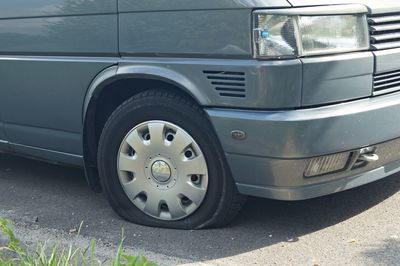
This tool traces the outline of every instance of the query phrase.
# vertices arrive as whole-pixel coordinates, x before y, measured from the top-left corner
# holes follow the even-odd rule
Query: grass
[[[82,266],[96,266],[100,265],[121,266],[156,266],[156,264],[150,262],[143,256],[130,256],[123,251],[123,245],[124,237],[122,232],[122,239],[115,256],[112,260],[108,260],[102,261],[96,257],[95,250],[96,249],[95,240],[92,240],[91,245],[85,249],[75,247],[71,244],[66,248],[64,248],[59,245],[54,245],[51,247],[47,247],[46,244],[36,243],[33,248],[26,248],[15,235],[12,229],[13,225],[9,220],[0,219],[0,234],[8,238],[8,242],[3,248],[0,244],[0,266]],[[80,228],[77,233],[80,234]]]

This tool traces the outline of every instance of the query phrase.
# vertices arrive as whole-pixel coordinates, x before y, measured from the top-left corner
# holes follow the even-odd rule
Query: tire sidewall
[[[218,213],[223,201],[227,180],[228,179],[224,165],[223,153],[216,136],[210,124],[204,114],[184,104],[177,104],[172,101],[158,97],[153,97],[153,99],[141,99],[130,101],[119,109],[111,116],[104,129],[100,140],[98,161],[102,186],[111,203],[112,207],[124,218],[139,224],[152,226],[174,228],[182,229],[206,227]],[[182,128],[196,141],[204,155],[207,163],[208,173],[208,187],[206,195],[200,207],[192,214],[185,218],[175,221],[167,221],[156,219],[146,214],[136,207],[126,195],[119,180],[117,165],[117,160],[120,146],[125,137],[133,128],[142,123],[153,120],[158,120],[172,123]]]

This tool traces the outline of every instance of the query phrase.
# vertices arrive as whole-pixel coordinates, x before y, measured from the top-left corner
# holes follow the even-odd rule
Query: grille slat
[[[212,82],[210,83],[214,85],[227,86],[233,86],[244,87],[245,85],[244,83],[240,83],[224,82]]]
[[[239,76],[243,76],[246,74],[242,72],[225,71],[203,71],[204,74],[208,74],[223,75],[230,75]]]
[[[397,32],[395,33],[382,34],[380,35],[371,36],[371,39],[375,41],[385,41],[389,40],[398,39],[400,38],[400,32]]]
[[[369,17],[368,20],[371,23],[376,24],[381,23],[385,23],[397,21],[400,21],[400,14],[398,15],[388,15],[380,17]]]
[[[400,47],[400,41],[396,42],[386,43],[375,44],[372,44],[371,47],[375,50],[382,50],[387,49],[396,48]]]
[[[374,76],[374,94],[377,95],[396,91],[400,90],[400,70],[394,70],[396,71],[392,71],[376,74]]]
[[[222,97],[237,98],[246,98],[246,75],[244,72],[224,71],[207,70],[202,72],[206,75],[206,78],[210,81],[218,95]]]
[[[400,86],[400,80],[396,80],[398,81],[390,82],[378,85],[374,87],[376,91],[384,89],[391,88],[395,87]]]
[[[396,87],[400,85],[400,80],[396,80],[398,81],[389,82],[384,84],[382,84],[375,86],[375,91],[384,90],[382,89],[392,88]]]
[[[399,30],[400,28],[400,23],[395,23],[397,24],[390,24],[378,25],[374,25],[370,26],[370,30],[372,31],[373,34],[379,33],[378,34],[382,32],[387,31]]]
[[[231,76],[207,76],[208,79],[213,80],[222,80],[239,81],[244,81],[245,79],[246,78]]]
[[[386,78],[388,79],[379,80],[375,81],[375,85],[378,86],[389,82],[398,81],[400,80],[400,76],[396,76],[398,77]]]
[[[219,87],[214,88],[218,91],[224,91],[239,92],[245,92],[245,89],[233,88]]]
[[[387,49],[396,48],[400,47],[400,13],[389,13],[387,14],[373,15],[368,18],[371,40],[370,38],[371,45],[372,50],[382,50]]]
[[[375,80],[377,81],[387,78],[395,76],[400,76],[400,69],[399,71],[387,72],[383,74],[376,74],[375,76]]]

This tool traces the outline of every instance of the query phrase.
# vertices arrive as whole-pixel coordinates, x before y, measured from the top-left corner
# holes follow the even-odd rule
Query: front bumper
[[[400,171],[400,101],[400,92],[383,96],[316,108],[286,111],[251,111],[220,109],[210,109],[206,110],[213,124],[225,152],[230,167],[240,192],[245,194],[283,200],[298,200],[316,197],[348,189],[371,182]],[[310,178],[304,177],[305,168],[311,159],[319,156],[355,150],[377,144],[380,160],[364,167]],[[231,131],[240,130],[247,134],[247,138],[243,140],[235,140],[231,135]]]

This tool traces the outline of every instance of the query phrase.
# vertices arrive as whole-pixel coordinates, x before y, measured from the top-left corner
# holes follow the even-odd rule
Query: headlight
[[[260,11],[254,13],[254,36],[255,52],[257,57],[276,58],[298,57],[325,54],[339,53],[364,50],[369,48],[369,35],[368,26],[365,14],[325,15],[297,15],[271,14]]]

